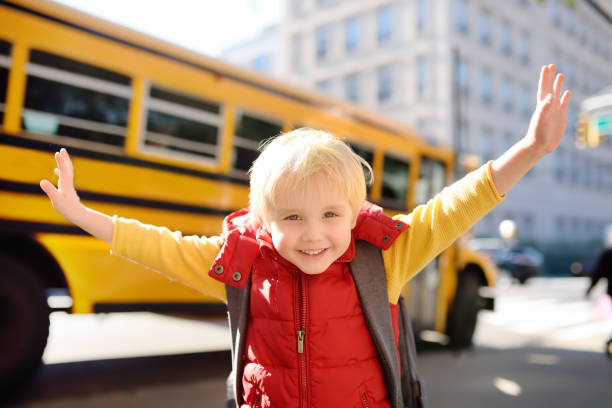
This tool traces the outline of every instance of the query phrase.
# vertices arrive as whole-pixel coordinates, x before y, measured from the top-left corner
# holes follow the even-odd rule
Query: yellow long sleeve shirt
[[[415,208],[410,214],[399,214],[393,217],[411,225],[394,242],[389,249],[383,251],[383,257],[387,279],[389,301],[397,303],[402,286],[436,256],[450,245],[496,205],[504,199],[497,191],[491,177],[491,161],[443,190],[428,202]],[[111,250],[113,254],[124,257],[150,268],[199,291],[226,301],[225,284],[209,276],[208,272],[223,244],[223,239],[219,236],[184,236],[178,231],[171,231],[164,227],[158,227],[115,216]]]

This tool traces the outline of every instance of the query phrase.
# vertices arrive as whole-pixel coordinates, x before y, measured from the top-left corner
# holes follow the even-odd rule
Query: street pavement
[[[603,286],[598,286],[590,298],[583,297],[588,281],[583,278],[537,278],[521,286],[502,276],[499,284],[495,312],[481,312],[473,349],[458,352],[430,343],[419,352],[419,370],[426,382],[430,408],[454,407],[610,407],[612,399],[612,361],[604,356],[603,345],[612,334],[612,321],[594,320],[593,308],[596,299],[603,291]],[[170,407],[222,407],[224,403],[224,382],[229,370],[229,336],[224,318],[183,318],[145,313],[82,316],[53,313],[51,335],[41,371],[19,399],[9,406],[17,408]]]

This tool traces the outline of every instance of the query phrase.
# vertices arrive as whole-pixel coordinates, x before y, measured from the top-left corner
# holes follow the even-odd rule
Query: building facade
[[[612,141],[608,140],[596,149],[577,149],[575,142],[575,125],[580,113],[580,101],[612,83],[612,11],[605,1],[575,0],[572,6],[561,0],[511,0],[503,2],[488,0],[285,0],[285,18],[279,24],[275,43],[276,63],[267,73],[283,79],[359,105],[416,128],[428,139],[455,147],[460,162],[466,155],[474,155],[485,161],[497,157],[525,134],[535,105],[538,75],[541,65],[554,62],[565,77],[565,87],[572,91],[567,132],[558,150],[543,159],[510,193],[507,200],[481,221],[474,230],[479,235],[494,236],[502,219],[512,219],[517,223],[521,241],[540,242],[594,242],[602,239],[604,227],[612,222]],[[246,48],[236,47],[226,57],[232,62],[252,67],[253,56],[247,61],[240,59]]]

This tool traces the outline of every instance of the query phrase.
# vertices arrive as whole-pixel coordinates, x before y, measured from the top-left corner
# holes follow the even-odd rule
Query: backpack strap
[[[401,367],[402,391],[405,407],[409,407],[424,408],[426,405],[424,385],[418,376],[416,365],[416,346],[410,316],[404,298],[400,295],[399,302],[399,342],[398,346],[400,354]]]
[[[402,372],[397,361],[397,352],[391,318],[385,270],[381,250],[375,246],[365,241],[356,240],[355,258],[349,263],[367,325],[378,353],[385,379],[389,401],[392,408],[424,408],[424,403],[421,387],[416,375],[416,354],[412,329],[409,316],[403,299],[400,300],[399,327],[399,347]]]
[[[247,331],[248,315],[250,295],[251,279],[249,274],[244,288],[240,289],[230,285],[226,285],[227,303],[228,314],[232,339],[232,370],[226,382],[227,392],[227,408],[238,407],[237,397],[242,396],[242,382],[240,377],[243,371],[243,362],[242,355],[244,354],[245,340]]]

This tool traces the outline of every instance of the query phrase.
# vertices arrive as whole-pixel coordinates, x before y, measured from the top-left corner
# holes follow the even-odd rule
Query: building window
[[[576,76],[576,68],[574,60],[570,59],[568,59],[567,66],[567,75],[566,73],[567,82],[568,86],[572,86],[576,84],[577,81]]]
[[[254,69],[258,71],[267,73],[271,73],[272,67],[272,59],[271,55],[267,54],[263,54],[263,55],[256,56],[253,60],[252,65]]]
[[[466,0],[455,0],[454,5],[454,18],[456,30],[461,33],[468,33],[468,13],[467,9]]]
[[[481,129],[480,138],[480,154],[481,158],[484,163],[488,162],[492,158],[493,154],[492,147],[492,133],[489,127],[485,127]]]
[[[315,86],[317,90],[318,91],[322,93],[328,93],[330,87],[329,80],[320,80],[318,81],[317,81]]]
[[[555,178],[557,181],[561,181],[564,179],[565,171],[565,164],[564,149],[561,145],[556,150],[554,154],[555,162]]]
[[[419,57],[417,61],[417,93],[420,98],[424,98],[426,90],[428,78],[427,77],[427,59],[424,57]]]
[[[417,0],[416,8],[417,8],[416,12],[417,22],[417,31],[418,33],[422,33],[424,32],[427,15],[427,4],[426,0]]]
[[[579,39],[580,43],[584,45],[585,44],[588,42],[588,30],[587,23],[586,25],[583,21],[579,26],[580,26],[580,30]]]
[[[570,179],[572,184],[577,184],[579,176],[578,171],[578,157],[577,153],[574,149],[571,153],[570,158],[570,163],[569,167]]]
[[[521,63],[525,64],[529,63],[530,57],[530,41],[529,36],[526,32],[521,32],[519,36],[519,58]]]
[[[531,111],[531,98],[530,94],[529,87],[523,84],[520,89],[519,101],[520,111],[520,115],[524,118],[529,118]]]
[[[379,68],[377,73],[378,83],[378,102],[384,102],[390,100],[392,95],[392,67],[388,65]]]
[[[347,52],[352,52],[357,50],[359,44],[360,30],[360,22],[357,17],[353,17],[346,21],[345,32],[345,47]]]
[[[559,5],[558,0],[548,0],[549,6],[550,20],[553,26],[558,27],[561,25],[561,20],[560,9]]]
[[[316,34],[316,56],[318,61],[325,59],[328,55],[329,42],[330,32],[330,28],[327,26],[322,26],[317,29]]]
[[[556,67],[556,72],[562,72],[563,70],[563,57],[559,51],[557,50],[553,50],[552,61],[552,62]]]
[[[500,40],[501,52],[506,55],[510,55],[512,52],[512,43],[510,25],[506,22],[502,22],[500,30]]]
[[[457,61],[456,82],[457,87],[461,95],[465,97],[469,97],[469,72],[467,64],[463,59],[459,58]]]
[[[393,30],[393,11],[392,6],[388,5],[379,9],[377,13],[377,37],[379,43],[384,43],[390,40],[392,36]]]
[[[512,83],[509,78],[505,78],[502,82],[501,92],[502,108],[505,112],[511,112],[513,108]]]
[[[502,139],[503,141],[502,151],[506,151],[512,146],[514,142],[514,138],[512,134],[510,132],[506,132],[503,137]]]
[[[481,10],[479,18],[479,38],[481,43],[485,45],[489,45],[491,41],[490,34],[490,16],[489,12],[485,10]]]
[[[355,72],[345,77],[345,98],[352,102],[357,102],[359,98],[359,89],[358,76]]]
[[[491,104],[492,100],[492,83],[490,71],[486,69],[482,69],[480,77],[480,88],[481,102],[486,105]]]
[[[572,6],[567,6],[565,7],[566,13],[566,29],[569,35],[574,34],[575,30],[575,12]]]

